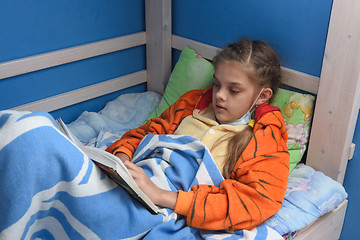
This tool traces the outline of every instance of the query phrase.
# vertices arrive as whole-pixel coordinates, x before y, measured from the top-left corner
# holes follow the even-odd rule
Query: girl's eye
[[[241,92],[238,90],[230,89],[230,91],[233,95],[234,94]]]
[[[213,82],[213,87],[219,87],[221,85],[219,83]]]

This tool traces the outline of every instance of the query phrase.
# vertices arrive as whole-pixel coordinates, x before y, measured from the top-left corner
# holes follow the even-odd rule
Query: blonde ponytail
[[[228,142],[227,151],[227,156],[224,163],[222,172],[223,176],[225,179],[229,179],[234,168],[239,158],[251,139],[253,134],[252,127],[248,125],[243,129],[243,130],[239,132],[232,136]]]

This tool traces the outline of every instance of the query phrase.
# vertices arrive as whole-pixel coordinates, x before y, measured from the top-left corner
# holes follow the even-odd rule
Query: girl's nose
[[[216,98],[219,100],[224,101],[226,99],[225,96],[224,90],[220,88],[216,93]]]

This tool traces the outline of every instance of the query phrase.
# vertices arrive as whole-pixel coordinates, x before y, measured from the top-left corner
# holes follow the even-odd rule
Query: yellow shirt
[[[227,145],[228,141],[227,137],[232,137],[236,133],[242,131],[247,125],[237,125],[237,126],[226,124],[220,124],[215,120],[215,116],[214,109],[211,103],[207,108],[201,111],[197,109],[194,110],[192,115],[185,117],[177,129],[173,134],[182,135],[189,135],[199,140],[205,144],[210,151],[220,172],[222,171],[224,160],[225,162],[227,151]],[[224,142],[220,140],[225,139]]]

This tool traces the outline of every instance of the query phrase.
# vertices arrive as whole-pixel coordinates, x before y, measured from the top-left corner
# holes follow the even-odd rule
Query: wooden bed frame
[[[349,0],[333,0],[333,4],[321,74],[320,78],[306,74],[287,68],[283,68],[283,83],[316,94],[317,98],[306,163],[315,169],[321,171],[342,184],[351,148],[351,144],[360,105],[360,82],[359,78],[360,62],[360,2]],[[211,59],[218,52],[218,48],[172,34],[171,27],[171,0],[145,0],[146,31],[65,49],[5,62],[0,64],[0,79],[11,77],[100,55],[146,44],[147,69],[138,72],[41,100],[16,107],[13,109],[35,111],[39,110],[52,111],[145,82],[149,90],[163,93],[171,72],[171,58],[172,48],[181,50],[185,46],[189,46],[206,58]],[[345,200],[338,208],[315,221],[312,225],[299,232],[295,239],[338,239],[340,235],[347,205]]]

